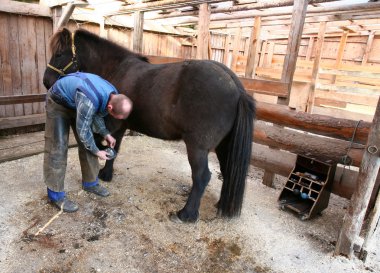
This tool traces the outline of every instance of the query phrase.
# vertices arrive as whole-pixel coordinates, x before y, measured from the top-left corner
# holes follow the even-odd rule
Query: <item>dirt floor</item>
[[[277,176],[275,189],[261,185],[262,170],[251,167],[242,217],[233,220],[219,219],[214,206],[218,199],[221,183],[215,154],[210,155],[210,166],[213,176],[202,201],[199,221],[194,224],[180,224],[171,222],[168,217],[169,213],[182,208],[191,186],[191,175],[183,142],[166,142],[142,136],[125,138],[115,166],[114,180],[106,185],[113,195],[106,198],[99,198],[82,191],[80,187],[80,172],[76,148],[70,149],[66,185],[68,196],[80,204],[80,210],[73,214],[61,214],[39,236],[34,236],[58,211],[47,203],[45,186],[42,181],[42,154],[0,164],[0,272],[139,272],[159,273],[208,272],[303,273],[380,272],[380,235],[377,233],[365,265],[359,260],[332,256],[338,233],[348,201],[332,194],[329,206],[321,215],[314,219],[302,221],[292,213],[278,209],[277,200],[285,180]]]

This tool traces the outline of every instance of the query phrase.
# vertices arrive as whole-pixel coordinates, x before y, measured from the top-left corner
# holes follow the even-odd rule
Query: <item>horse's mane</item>
[[[75,31],[75,37],[80,37],[85,40],[89,43],[93,43],[98,47],[102,48],[102,52],[112,52],[112,55],[123,56],[128,56],[129,58],[134,57],[141,60],[145,62],[149,62],[147,57],[144,56],[140,54],[133,52],[122,46],[112,41],[103,38],[95,34],[84,29],[79,29]]]
[[[49,46],[52,53],[61,52],[68,48],[70,46],[71,42],[71,37],[70,32],[68,29],[64,28],[55,33],[50,40],[50,42]]]

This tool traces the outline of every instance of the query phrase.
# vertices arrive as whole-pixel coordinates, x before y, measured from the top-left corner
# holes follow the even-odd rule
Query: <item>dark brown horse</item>
[[[192,173],[193,185],[186,206],[175,214],[182,221],[192,222],[198,220],[200,201],[211,176],[208,166],[208,155],[211,149],[216,151],[223,179],[220,199],[218,203],[218,214],[228,217],[239,216],[241,211],[248,167],[250,162],[255,106],[253,99],[246,93],[241,83],[233,72],[221,63],[204,60],[191,60],[177,63],[159,64],[150,64],[147,58],[89,32],[81,29],[72,34],[69,30],[63,29],[54,35],[51,42],[52,57],[44,75],[44,84],[49,89],[61,74],[67,74],[78,70],[97,74],[111,82],[122,93],[126,94],[133,102],[134,108],[128,119],[120,122],[110,118],[105,122],[117,141],[116,149],[119,149],[122,137],[127,128],[157,138],[168,140],[184,140]],[[99,175],[102,180],[112,180],[113,161],[109,160]]]

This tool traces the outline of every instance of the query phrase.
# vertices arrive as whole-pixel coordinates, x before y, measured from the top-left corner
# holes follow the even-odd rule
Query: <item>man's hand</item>
[[[96,154],[100,159],[105,160],[109,160],[107,152],[103,150],[100,151],[96,153],[98,154]]]
[[[104,139],[106,140],[109,147],[114,148],[114,147],[116,143],[116,141],[114,137],[110,134],[109,134],[107,135],[106,135]]]

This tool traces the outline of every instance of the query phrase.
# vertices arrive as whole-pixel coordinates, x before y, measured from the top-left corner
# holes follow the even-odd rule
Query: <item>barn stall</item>
[[[125,3],[112,11],[107,11],[103,2],[47,1],[38,5],[7,1],[0,7],[2,78],[0,105],[0,125],[4,142],[2,157],[4,168],[17,173],[17,166],[27,164],[35,173],[37,190],[42,177],[38,172],[42,160],[31,163],[18,158],[42,153],[43,134],[33,133],[17,142],[12,134],[40,130],[44,123],[44,99],[46,91],[42,84],[42,75],[50,56],[48,41],[54,30],[65,25],[73,30],[81,27],[147,55],[152,63],[171,62],[194,58],[215,60],[224,63],[239,76],[246,89],[257,101],[257,120],[253,137],[254,145],[251,164],[263,170],[262,181],[266,188],[252,181],[252,193],[246,195],[260,200],[253,192],[258,188],[262,195],[272,196],[271,203],[249,200],[245,206],[247,214],[231,223],[209,217],[212,202],[217,200],[218,189],[211,190],[200,226],[180,228],[167,222],[162,212],[156,212],[155,219],[179,237],[192,231],[200,232],[189,247],[193,251],[200,250],[200,254],[185,255],[185,242],[165,240],[165,232],[152,237],[136,232],[132,245],[150,244],[153,249],[165,252],[162,256],[145,250],[142,257],[151,257],[146,267],[124,267],[137,272],[148,272],[150,267],[159,272],[172,272],[168,268],[170,263],[176,263],[175,270],[181,270],[180,260],[186,258],[184,270],[204,272],[220,272],[222,267],[228,272],[294,272],[297,264],[300,272],[314,272],[305,263],[314,264],[313,257],[283,257],[273,249],[283,237],[270,238],[261,245],[266,253],[274,252],[270,260],[250,243],[242,247],[242,241],[260,237],[252,233],[258,222],[268,223],[270,230],[294,235],[291,230],[271,226],[273,222],[289,221],[294,215],[280,211],[263,213],[263,206],[277,208],[279,195],[286,186],[287,179],[296,164],[298,154],[324,162],[330,161],[336,168],[331,187],[332,197],[346,204],[340,207],[332,202],[319,218],[301,222],[296,218],[294,227],[315,231],[301,234],[300,246],[309,241],[305,237],[309,236],[324,246],[327,266],[342,262],[340,254],[350,257],[353,270],[378,270],[373,265],[367,267],[356,260],[356,256],[365,261],[369,254],[376,265],[377,253],[369,250],[370,245],[376,244],[376,229],[379,217],[378,202],[378,118],[379,76],[378,3],[335,3],[339,1],[302,1],[238,1],[233,5],[224,1],[145,1],[141,3]],[[3,237],[4,242],[11,242],[24,251],[20,255],[33,259],[42,251],[47,258],[38,265],[41,270],[51,271],[56,267],[47,267],[45,263],[58,252],[67,263],[57,271],[89,271],[90,267],[73,265],[73,256],[89,253],[93,247],[81,242],[63,240],[65,232],[52,223],[51,230],[38,239],[20,236],[31,234],[45,223],[52,212],[45,203],[27,195],[26,211],[37,206],[37,212],[29,211],[32,217],[22,214],[24,221],[18,239]],[[127,200],[138,211],[151,214],[156,208],[140,208],[130,197],[140,195],[146,206],[152,201],[143,195],[147,190],[136,185],[141,192],[130,192],[134,185],[131,180],[131,188],[121,189],[120,185],[109,184],[116,191],[123,192],[128,198],[103,204],[100,212],[94,208],[95,203],[85,209],[82,222],[91,221],[94,234],[83,232],[81,241],[101,243],[94,248],[110,248],[100,240],[99,225],[103,225],[128,210],[123,201]],[[334,205],[341,215],[328,224],[337,226],[335,231],[319,227]],[[202,236],[211,228],[214,233],[231,228],[235,237],[228,241],[216,236],[211,238]],[[179,196],[186,194],[189,185],[174,184],[172,190]],[[162,199],[162,208],[168,213],[174,200]],[[122,225],[108,233],[109,237],[120,230],[137,231]],[[147,178],[147,183],[162,175],[162,170]],[[142,225],[151,231],[153,224],[140,219]],[[203,261],[202,266],[192,267],[191,259]],[[16,180],[10,172],[3,183]],[[240,237],[241,225],[251,227]],[[120,165],[118,172],[121,176],[128,167]],[[140,151],[127,151],[125,162],[132,160],[128,155]],[[9,264],[9,256],[4,255],[2,266]],[[10,214],[13,205],[3,207],[6,214]],[[132,252],[125,262],[142,253]],[[183,152],[183,148],[175,146],[172,153]],[[9,189],[17,191],[16,185],[10,184]],[[132,213],[127,216],[128,222],[134,219]],[[38,191],[39,200],[43,199],[43,192]],[[77,175],[70,180],[77,181],[81,175]],[[135,146],[144,146],[138,139]],[[146,165],[140,162],[131,164],[137,166]],[[150,149],[154,147],[143,137]],[[172,179],[171,175],[165,174],[165,179]],[[291,249],[292,241],[284,247]],[[139,173],[134,180],[146,174]],[[33,250],[37,255],[28,256]],[[158,181],[160,186],[170,187]],[[57,246],[57,241],[66,246]],[[203,242],[202,247],[194,242]],[[258,175],[250,173],[252,179]],[[1,230],[7,230],[4,223]],[[330,216],[337,211],[331,210]],[[13,253],[8,249],[4,253]]]

